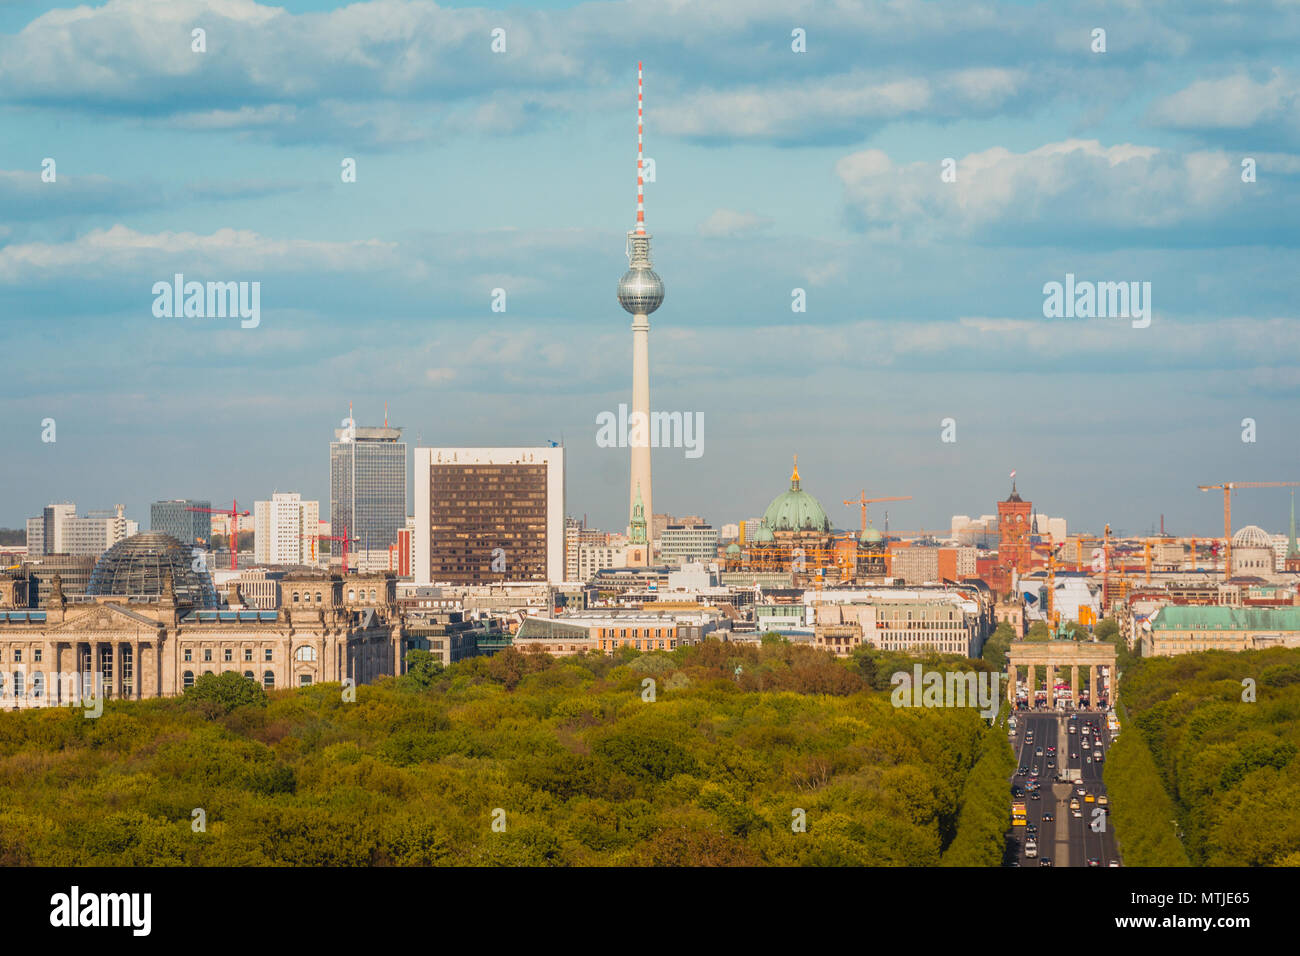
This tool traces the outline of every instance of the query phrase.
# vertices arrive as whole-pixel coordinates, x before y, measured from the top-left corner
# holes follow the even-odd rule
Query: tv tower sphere
[[[664,297],[664,286],[660,277],[651,269],[648,254],[648,241],[644,254],[638,258],[637,249],[633,248],[631,266],[619,280],[617,294],[621,306],[629,313],[636,315],[650,315],[662,304]],[[650,236],[643,234],[630,239],[634,247],[642,240],[648,240]]]

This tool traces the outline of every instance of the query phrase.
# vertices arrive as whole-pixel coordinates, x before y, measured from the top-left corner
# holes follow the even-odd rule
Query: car
[[[1026,829],[1026,837],[1036,837],[1038,830],[1037,825],[1033,824],[1027,824]]]
[[[1101,864],[1099,859],[1094,857],[1090,857],[1087,861],[1087,866],[1092,867],[1099,867]]]
[[[1095,750],[1093,755],[1096,760],[1101,760],[1103,755],[1103,751],[1099,748]]]
[[[1118,860],[1113,859],[1108,862],[1108,867],[1119,868],[1120,864]]]
[[[1039,764],[1035,764],[1032,769],[1032,775],[1036,777],[1041,774],[1041,768]]]
[[[1092,764],[1094,759],[1090,756],[1086,758],[1086,763],[1088,764]]]
[[[1041,800],[1041,795],[1039,789],[1035,789],[1028,794],[1030,800]]]
[[[1099,794],[1096,802],[1100,805],[1104,806],[1108,805],[1108,798],[1106,794]]]
[[[1049,867],[1053,866],[1052,858],[1047,857],[1043,857],[1039,859],[1039,867]]]
[[[1072,752],[1070,756],[1071,756],[1071,759],[1078,759],[1079,757],[1079,753],[1077,752]]]
[[[1018,776],[1025,776],[1028,772],[1028,768],[1022,765],[1018,768],[1017,773]]]
[[[1075,789],[1075,793],[1079,796],[1083,796],[1087,793],[1086,788],[1082,785],[1077,785]]]
[[[1095,796],[1090,793],[1085,795],[1084,802],[1091,803],[1095,803]]]
[[[1044,811],[1041,818],[1043,822],[1054,822],[1054,817],[1051,811]]]
[[[1013,798],[1022,798],[1024,795],[1024,789],[1018,786],[1013,786],[1011,791]]]

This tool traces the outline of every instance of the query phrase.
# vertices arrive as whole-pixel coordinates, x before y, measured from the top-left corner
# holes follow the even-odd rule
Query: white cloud
[[[1167,230],[1226,221],[1231,225],[1220,238],[1256,227],[1262,230],[1283,220],[1298,204],[1288,190],[1274,190],[1266,203],[1261,184],[1253,184],[1254,193],[1242,193],[1239,156],[1209,151],[1180,154],[1128,143],[1105,147],[1095,140],[1071,139],[1017,154],[999,146],[958,159],[955,182],[944,182],[939,159],[897,166],[880,150],[866,150],[843,157],[836,166],[851,216],[867,230],[895,229],[908,236],[930,238],[991,236],[999,242],[1040,243],[1046,231],[1066,245],[1090,233]],[[1295,157],[1277,156],[1274,170],[1294,168]]]
[[[706,237],[717,238],[730,237],[768,228],[774,220],[751,213],[722,208],[719,208],[709,215],[698,227],[699,234]]]
[[[1281,121],[1300,126],[1300,80],[1275,68],[1266,82],[1258,82],[1243,73],[1212,80],[1200,80],[1173,94],[1158,100],[1151,107],[1147,118],[1156,125],[1178,129],[1249,129],[1267,121]]]

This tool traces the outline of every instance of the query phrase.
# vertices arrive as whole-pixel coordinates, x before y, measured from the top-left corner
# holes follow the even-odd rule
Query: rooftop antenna
[[[389,402],[385,401],[384,406],[385,411],[384,414],[384,426],[386,430],[388,427],[388,403]]]

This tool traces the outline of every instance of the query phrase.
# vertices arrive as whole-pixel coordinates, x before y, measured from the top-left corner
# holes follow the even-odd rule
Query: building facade
[[[407,445],[401,441],[401,429],[386,427],[359,427],[349,425],[335,431],[336,439],[330,446],[330,522],[333,534],[350,537],[349,551],[376,552],[385,562],[387,549],[397,542],[399,532],[407,526]]]
[[[417,583],[482,584],[507,581],[561,582],[565,577],[564,492],[564,449],[560,447],[517,447],[509,448],[421,448],[416,450],[415,579]]]
[[[57,588],[44,611],[0,611],[0,672],[5,675],[0,708],[68,705],[77,689],[97,680],[104,698],[141,699],[181,694],[202,674],[236,671],[270,689],[349,680],[365,684],[382,675],[401,673],[406,642],[396,612],[394,580],[387,576],[351,576],[345,579],[310,573],[288,576],[282,581],[286,602],[279,611],[201,609],[178,601],[170,578],[164,577],[163,592],[151,601],[103,596],[81,604],[70,604]]]
[[[663,559],[677,559],[683,563],[696,562],[708,562],[716,560],[719,540],[719,530],[706,524],[686,524],[668,524],[657,536],[660,555]]]
[[[211,516],[205,512],[189,511],[190,508],[211,509],[211,502],[207,500],[174,499],[152,502],[150,509],[150,530],[167,534],[190,546],[198,545],[207,548],[211,548]]]
[[[319,501],[304,501],[298,493],[274,493],[270,501],[256,501],[254,505],[254,561],[260,564],[287,565],[304,565],[317,563],[321,553],[319,541]]]

